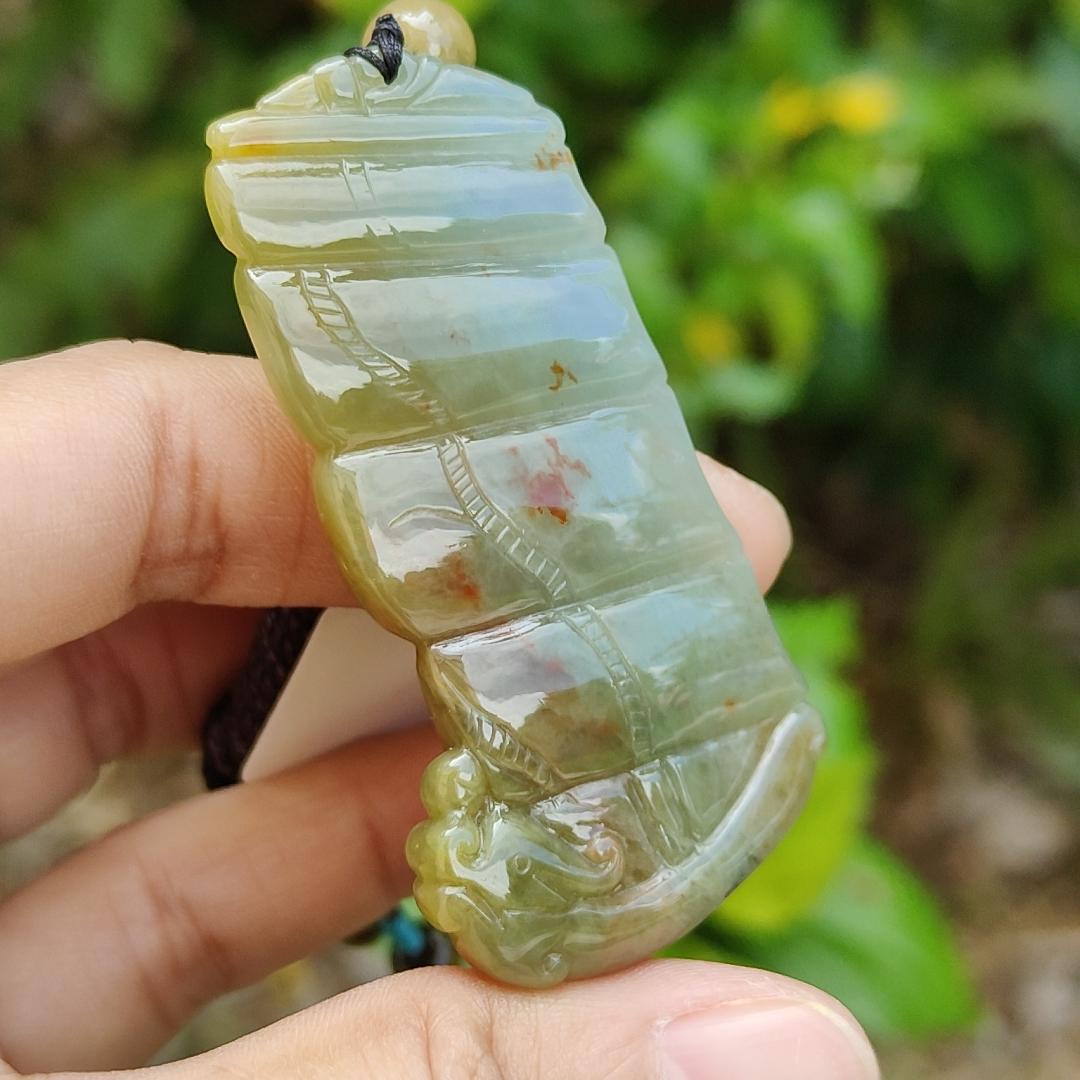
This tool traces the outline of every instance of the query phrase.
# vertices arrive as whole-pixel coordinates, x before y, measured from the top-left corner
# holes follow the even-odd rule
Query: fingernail
[[[778,1000],[733,1003],[676,1018],[661,1031],[660,1044],[663,1080],[852,1080],[878,1080],[880,1074],[873,1053],[864,1035],[848,1019],[820,1003]]]

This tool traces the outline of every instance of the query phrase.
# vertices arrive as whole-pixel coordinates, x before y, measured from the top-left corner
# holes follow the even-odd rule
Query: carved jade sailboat
[[[209,205],[220,237],[239,261],[235,283],[248,329],[282,404],[318,453],[315,475],[318,506],[356,595],[385,626],[417,644],[420,676],[438,731],[450,749],[430,765],[422,786],[429,819],[407,843],[418,903],[470,962],[504,981],[538,987],[628,964],[671,942],[699,922],[757,865],[794,819],[806,795],[823,730],[773,630],[746,558],[703,478],[662,363],[637,314],[599,212],[583,187],[557,118],[516,85],[471,68],[407,53],[389,86],[367,59],[357,55],[329,59],[210,129]]]

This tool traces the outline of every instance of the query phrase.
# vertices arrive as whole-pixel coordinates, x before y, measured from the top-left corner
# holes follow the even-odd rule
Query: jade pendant
[[[315,487],[319,509],[356,596],[385,626],[415,643],[425,696],[447,750],[426,771],[422,794],[429,817],[407,841],[417,902],[469,962],[501,980],[536,988],[626,965],[666,945],[701,921],[765,856],[800,811],[822,741],[822,726],[775,634],[740,544],[706,486],[662,363],[637,314],[599,212],[582,185],[558,119],[519,87],[480,71],[408,52],[390,84],[361,56],[331,58],[209,129],[208,205],[221,239],[237,258],[236,288],[248,330],[282,405],[317,452]]]

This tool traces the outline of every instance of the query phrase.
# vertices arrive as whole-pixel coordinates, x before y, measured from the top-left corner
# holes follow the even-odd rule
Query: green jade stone
[[[758,864],[796,817],[810,783],[823,728],[775,634],[744,553],[704,480],[659,356],[641,323],[598,210],[582,185],[558,118],[513,84],[477,70],[409,54],[390,86],[361,58],[332,57],[210,129],[207,198],[216,229],[237,260],[236,289],[249,332],[282,405],[317,451],[315,494],[323,520],[358,599],[383,625],[417,645],[419,674],[438,731],[449,749],[428,767],[421,792],[429,817],[407,842],[417,902],[469,962],[500,980],[536,988],[625,966],[672,942],[699,922]]]

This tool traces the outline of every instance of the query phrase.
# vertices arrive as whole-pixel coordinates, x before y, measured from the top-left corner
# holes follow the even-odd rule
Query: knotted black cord
[[[378,70],[388,85],[394,80],[402,63],[404,51],[404,36],[398,21],[391,15],[387,14],[379,17],[373,30],[371,40],[367,46],[355,46],[347,50],[344,55],[349,58],[359,57],[365,60]]]

